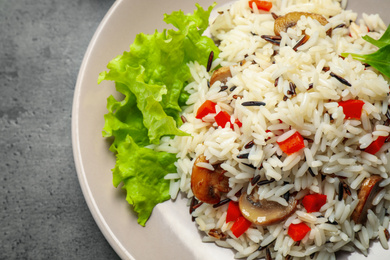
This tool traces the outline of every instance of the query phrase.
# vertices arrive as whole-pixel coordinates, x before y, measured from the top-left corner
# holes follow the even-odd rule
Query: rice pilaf
[[[218,246],[236,249],[235,258],[258,259],[270,256],[274,259],[336,259],[336,251],[358,251],[367,256],[371,240],[379,240],[384,248],[388,248],[388,236],[390,196],[389,179],[390,165],[390,142],[386,142],[373,154],[366,149],[378,139],[386,139],[390,133],[388,113],[389,97],[389,81],[375,70],[349,57],[343,58],[339,55],[344,52],[372,53],[376,47],[360,38],[367,34],[377,39],[386,31],[386,26],[378,15],[364,15],[359,21],[356,13],[343,9],[347,1],[327,0],[272,0],[272,13],[249,7],[248,0],[240,0],[218,10],[217,16],[210,26],[210,34],[222,52],[212,64],[210,71],[196,63],[189,64],[193,79],[185,89],[190,95],[188,106],[183,112],[184,124],[179,128],[192,136],[177,136],[173,139],[165,137],[158,149],[178,153],[177,173],[167,176],[171,181],[170,192],[173,199],[179,191],[185,192],[192,203],[191,213],[199,229],[205,233],[204,242],[215,242]],[[229,201],[238,202],[244,194],[259,202],[270,202],[287,207],[293,199],[298,205],[280,222],[267,225],[252,223],[248,229],[236,239],[231,229],[235,221],[226,222]],[[227,180],[227,190],[219,193],[219,203],[196,203],[191,185],[191,176],[195,167],[211,172],[219,170]],[[328,21],[325,25],[311,16],[301,14],[295,26],[289,26],[277,36],[274,30],[275,19],[293,12],[300,12],[320,14]],[[373,176],[378,177],[371,207],[366,206],[364,216],[356,216],[363,184]],[[309,194],[326,195],[326,201],[317,211],[311,212],[302,204],[302,200]],[[289,226],[304,223],[310,229],[298,243],[289,234]],[[293,136],[302,136],[302,148],[296,151],[286,152],[282,145]],[[342,102],[359,101],[361,112],[358,117],[346,115],[346,107]],[[214,109],[201,118],[197,118],[198,109],[208,100],[215,104]],[[210,84],[213,74],[219,67],[228,68],[231,74]],[[222,127],[215,117],[222,112],[229,118]]]

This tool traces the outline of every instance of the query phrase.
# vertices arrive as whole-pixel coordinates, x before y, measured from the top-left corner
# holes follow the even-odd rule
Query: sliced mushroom
[[[212,86],[216,81],[220,81],[222,83],[226,83],[228,78],[233,76],[232,75],[230,69],[230,67],[220,67],[220,68],[214,71],[210,79],[210,86]]]
[[[254,200],[253,196],[244,193],[240,196],[239,203],[239,207],[242,214],[245,218],[255,224],[260,225],[270,225],[274,224],[279,223],[286,219],[290,216],[296,211],[297,205],[297,201],[294,196],[290,196],[288,200],[288,205],[284,206],[274,201],[263,200],[257,201]]]
[[[381,177],[377,175],[372,175],[364,180],[359,191],[358,196],[359,201],[356,207],[351,216],[351,217],[357,225],[365,222],[367,217],[367,213],[368,209],[372,208],[372,204],[373,200],[376,196],[382,189],[382,187],[379,187],[380,182],[382,181],[382,177]]]
[[[290,12],[283,16],[279,16],[275,21],[274,25],[274,29],[275,35],[279,36],[281,31],[286,32],[288,28],[293,27],[295,26],[302,16],[309,17],[318,21],[323,26],[327,24],[328,22],[326,18],[325,18],[321,15],[313,13],[303,12]]]
[[[191,187],[192,191],[197,199],[203,202],[211,204],[215,204],[220,202],[221,197],[221,193],[227,193],[230,189],[228,183],[228,178],[224,174],[226,171],[222,169],[219,165],[214,166],[215,170],[214,171],[204,168],[197,166],[197,163],[202,162],[208,162],[205,156],[201,155],[195,160],[194,165],[192,170],[191,181]]]

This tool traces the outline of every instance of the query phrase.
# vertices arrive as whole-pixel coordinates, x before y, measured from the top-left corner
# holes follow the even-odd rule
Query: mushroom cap
[[[201,155],[195,160],[191,176],[191,188],[193,193],[197,199],[203,202],[211,204],[215,204],[220,202],[221,197],[221,193],[225,193],[230,190],[229,186],[228,179],[224,174],[226,171],[222,169],[219,165],[215,165],[215,171],[197,166],[197,162],[208,162],[205,156]]]
[[[295,26],[302,16],[309,17],[316,20],[322,25],[326,25],[328,22],[326,18],[321,15],[313,13],[303,12],[291,12],[289,13],[288,13],[283,16],[278,17],[275,21],[274,27],[274,31],[275,35],[280,35],[280,32],[286,32],[288,28]]]
[[[210,79],[210,86],[212,86],[216,81],[220,81],[222,83],[226,83],[229,77],[230,79],[232,76],[231,72],[230,67],[221,67],[214,71]]]
[[[288,205],[284,206],[274,201],[262,200],[258,201],[254,201],[251,195],[247,195],[247,193],[242,193],[239,199],[239,207],[242,214],[245,218],[255,224],[260,225],[270,225],[274,224],[279,223],[286,219],[290,216],[296,211],[297,205],[297,201],[294,196],[289,196]]]
[[[373,206],[372,203],[377,194],[383,189],[379,186],[380,182],[384,179],[381,176],[377,175],[372,175],[364,180],[359,191],[358,196],[359,201],[356,207],[351,216],[351,217],[354,221],[356,224],[360,224],[366,221],[367,215],[367,211]]]

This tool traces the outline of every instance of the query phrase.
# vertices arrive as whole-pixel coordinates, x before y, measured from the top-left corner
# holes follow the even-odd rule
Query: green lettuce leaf
[[[370,54],[360,54],[348,53],[344,53],[340,54],[344,57],[346,57],[350,55],[355,59],[368,64],[379,71],[380,72],[388,77],[390,77],[390,45],[386,45],[375,52]]]
[[[111,152],[116,152],[116,147],[126,139],[127,135],[131,136],[136,144],[142,146],[149,145],[149,141],[147,128],[143,124],[143,119],[141,111],[137,108],[135,95],[129,91],[127,87],[120,83],[116,83],[116,90],[126,95],[123,101],[118,101],[111,95],[107,100],[107,110],[110,112],[104,115],[105,123],[103,130],[103,137],[115,137],[110,148]]]
[[[379,48],[381,48],[385,46],[390,44],[390,25],[379,40],[376,40],[371,37],[367,35],[362,37],[363,39],[372,44],[378,47]]]
[[[120,143],[117,148],[117,162],[113,172],[113,182],[116,187],[123,181],[123,188],[128,191],[126,199],[129,204],[133,205],[134,211],[138,213],[138,223],[143,227],[150,216],[155,205],[169,199],[169,180],[164,179],[164,175],[177,171],[174,164],[177,155],[164,152],[156,152],[150,149],[138,146],[129,135],[124,142]]]
[[[114,81],[117,91],[124,95],[120,100],[110,96],[107,100],[107,107],[108,113],[104,116],[105,120],[103,131],[103,136],[113,140],[110,150],[118,155],[113,174],[113,185],[118,186],[121,182],[127,191],[127,201],[134,206],[134,210],[138,213],[138,222],[144,226],[151,213],[154,206],[163,201],[169,199],[169,182],[163,179],[168,172],[177,172],[173,164],[176,159],[176,154],[161,153],[144,147],[151,144],[159,144],[161,136],[189,135],[178,128],[182,123],[180,116],[181,108],[185,103],[189,95],[184,91],[184,87],[192,77],[187,63],[196,61],[200,64],[206,66],[210,52],[214,51],[214,57],[218,57],[219,51],[211,39],[202,35],[207,28],[210,13],[215,4],[205,10],[198,5],[193,14],[184,14],[181,10],[164,16],[164,21],[175,26],[178,30],[165,30],[149,35],[141,33],[137,35],[129,51],[122,53],[107,64],[108,71],[99,73],[98,84],[104,80]]]
[[[342,57],[347,57],[350,55],[355,59],[367,64],[371,66],[376,69],[384,75],[390,78],[390,25],[379,40],[375,40],[371,37],[367,35],[362,37],[363,39],[379,48],[376,52],[368,54],[364,54],[344,53],[341,54]]]

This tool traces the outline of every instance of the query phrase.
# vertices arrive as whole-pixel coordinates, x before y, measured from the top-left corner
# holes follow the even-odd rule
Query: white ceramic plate
[[[111,171],[115,163],[115,156],[108,150],[109,142],[102,137],[102,130],[104,123],[103,116],[106,112],[106,98],[115,92],[113,82],[107,82],[97,85],[97,77],[100,72],[106,70],[106,65],[111,59],[127,50],[137,34],[141,32],[151,34],[156,28],[160,31],[166,26],[163,20],[163,14],[181,9],[185,12],[192,12],[195,8],[195,1],[188,1],[166,0],[162,1],[148,0],[139,1],[133,0],[120,0],[115,2],[101,23],[91,41],[86,53],[79,73],[75,91],[72,115],[72,138],[75,163],[81,187],[90,210],[94,218],[105,237],[121,258],[126,259],[146,260],[151,259],[212,259],[219,260],[234,259],[234,254],[232,250],[219,248],[212,243],[201,243],[201,236],[189,214],[185,199],[180,197],[174,202],[168,201],[156,207],[145,227],[138,225],[134,214],[125,199],[126,194],[121,190],[113,187]],[[373,13],[378,12],[387,18],[386,11],[390,9],[390,0],[350,0],[349,7],[359,12]],[[390,259],[390,252],[383,250],[377,242],[372,248],[368,258],[358,254],[348,256],[340,255],[339,259]],[[208,0],[197,0],[199,4],[206,8],[214,1]],[[217,3],[224,4],[231,1],[223,0]]]

